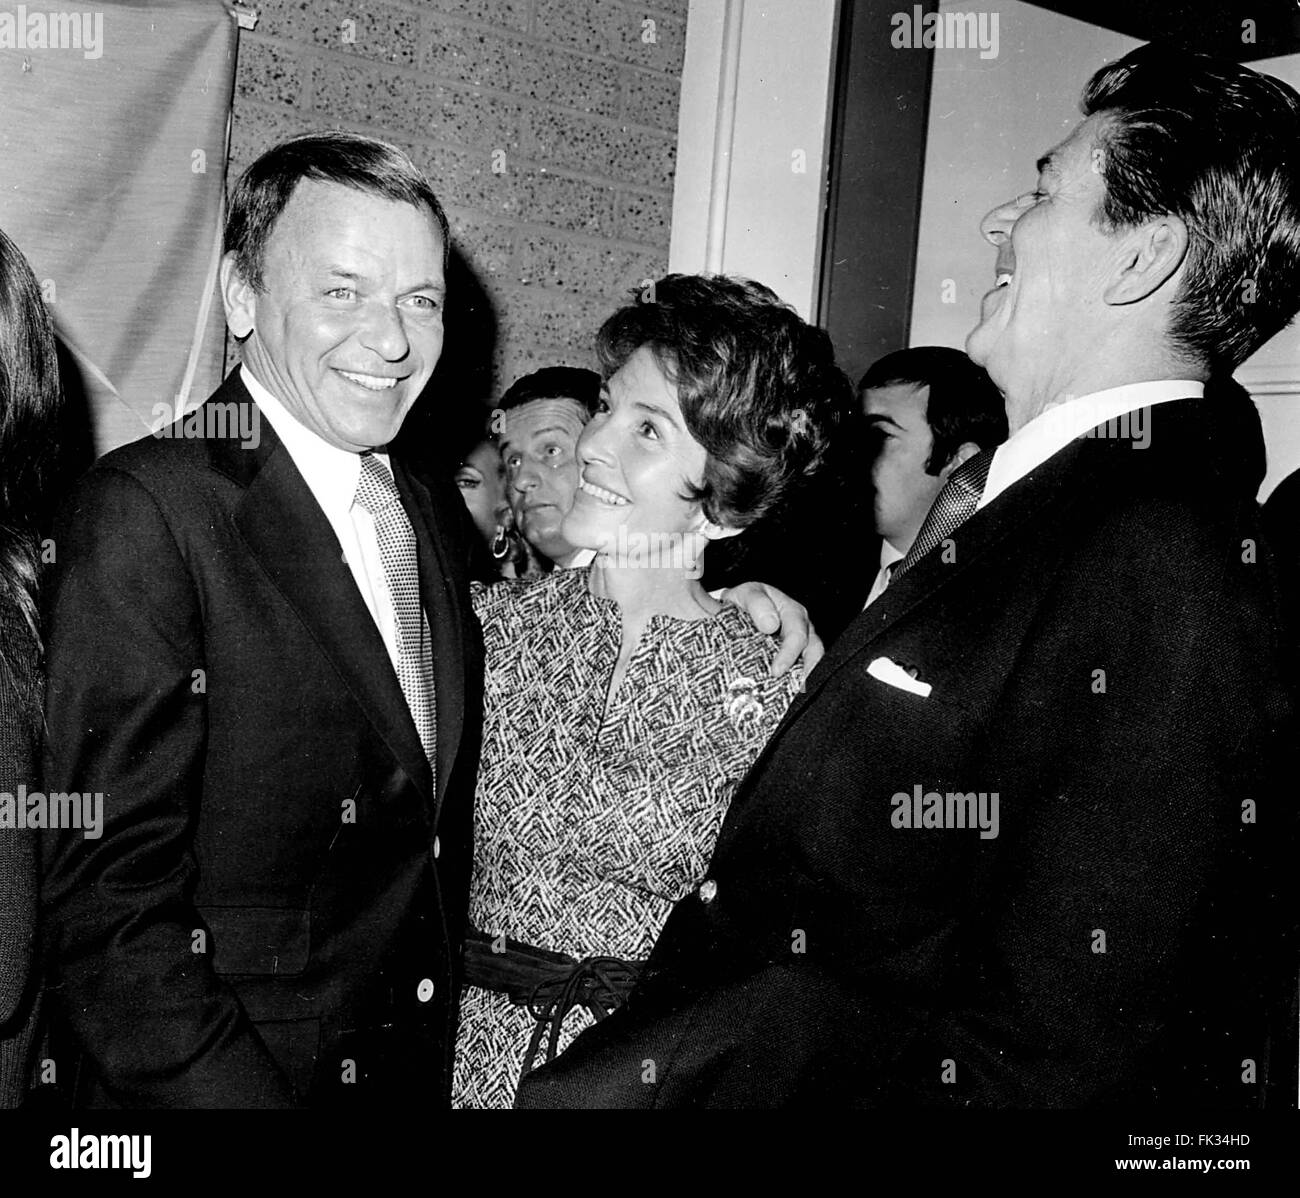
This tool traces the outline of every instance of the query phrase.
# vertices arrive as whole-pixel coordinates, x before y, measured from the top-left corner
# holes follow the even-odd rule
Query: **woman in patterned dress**
[[[825,334],[805,323],[761,284],[733,279],[670,275],[604,323],[597,342],[607,381],[599,408],[577,442],[582,481],[562,533],[570,543],[598,551],[590,569],[563,570],[521,583],[476,589],[486,651],[484,746],[475,811],[475,864],[470,899],[470,934],[452,1100],[456,1106],[510,1106],[521,1074],[620,1002],[674,903],[701,880],[731,794],[799,690],[799,675],[769,676],[774,645],[740,613],[710,597],[700,584],[700,553],[709,540],[736,535],[776,507],[816,466],[853,397]]]

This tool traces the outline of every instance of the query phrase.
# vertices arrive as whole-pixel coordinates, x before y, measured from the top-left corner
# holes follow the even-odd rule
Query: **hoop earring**
[[[509,534],[503,526],[497,525],[496,533],[489,549],[494,559],[500,561],[505,559],[510,554],[510,539]]]

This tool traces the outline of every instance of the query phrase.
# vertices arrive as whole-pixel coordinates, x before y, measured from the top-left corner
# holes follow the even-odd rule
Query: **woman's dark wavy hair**
[[[0,672],[8,679],[26,679],[31,672],[20,668],[20,661],[40,652],[41,642],[38,608],[39,555],[38,532],[56,440],[56,427],[62,404],[53,328],[39,285],[25,257],[9,237],[0,230],[0,606],[20,619],[5,618],[4,631],[20,630],[26,634],[27,644],[14,644],[8,635],[0,636]],[[32,703],[34,696],[27,693],[22,699]]]
[[[632,292],[635,301],[610,317],[598,331],[597,350],[606,379],[638,349],[646,345],[675,387],[687,429],[708,453],[702,485],[691,494],[712,522],[732,528],[747,528],[780,506],[801,481],[819,469],[835,431],[853,406],[853,388],[836,364],[828,334],[804,321],[766,286],[744,278],[673,274]]]

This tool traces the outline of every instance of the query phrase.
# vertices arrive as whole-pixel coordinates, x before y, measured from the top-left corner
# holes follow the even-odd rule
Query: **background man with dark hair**
[[[675,907],[628,1006],[579,1037],[564,1056],[524,1080],[521,1105],[1251,1106],[1259,1102],[1269,1066],[1292,1071],[1295,1051],[1269,1043],[1269,1013],[1295,981],[1293,889],[1276,863],[1291,847],[1296,809],[1288,774],[1295,707],[1279,663],[1278,596],[1257,502],[1260,422],[1233,390],[1204,394],[1212,373],[1230,372],[1300,309],[1300,96],[1239,65],[1147,46],[1098,71],[1084,92],[1084,121],[1040,162],[1036,189],[988,215],[982,231],[997,248],[997,283],[966,346],[1006,397],[1010,439],[955,469],[885,593],[834,644],[732,801],[706,880]]]
[[[874,439],[872,463],[875,530],[881,536],[880,569],[866,602],[873,602],[887,587],[893,566],[906,555],[931,507],[954,470],[978,452],[996,446],[1007,438],[1007,421],[1002,397],[985,372],[960,351],[944,347],[916,347],[889,353],[872,364],[858,384],[858,396]]]

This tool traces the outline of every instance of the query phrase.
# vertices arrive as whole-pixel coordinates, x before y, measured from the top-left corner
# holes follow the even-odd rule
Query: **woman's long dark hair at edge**
[[[0,685],[20,685],[23,707],[39,706],[39,676],[20,668],[15,655],[27,656],[33,648],[39,654],[41,643],[38,606],[38,586],[41,561],[39,529],[46,512],[47,487],[54,460],[56,430],[61,399],[53,326],[39,285],[27,261],[9,237],[0,230],[0,606],[8,635],[0,636]]]

